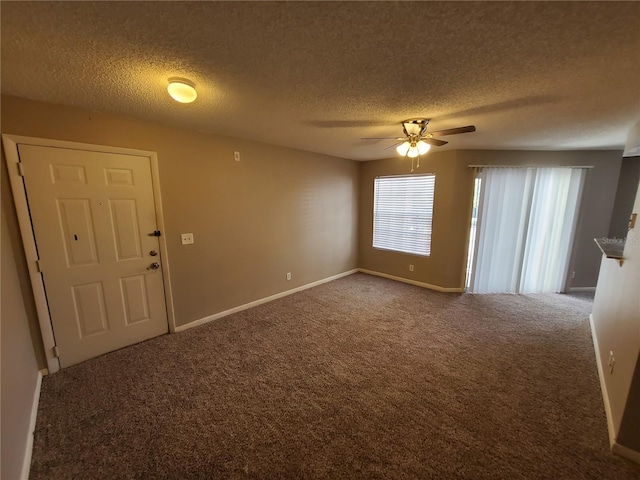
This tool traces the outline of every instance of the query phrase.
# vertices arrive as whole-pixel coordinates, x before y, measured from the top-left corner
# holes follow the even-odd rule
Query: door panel
[[[58,148],[19,145],[20,160],[23,165],[28,200],[56,343],[59,348],[62,367],[168,332],[162,271],[146,269],[153,262],[163,263],[160,256],[150,257],[149,251],[159,251],[158,237],[148,235],[157,229],[156,217],[149,159],[144,157]]]
[[[135,199],[118,199],[109,201],[111,209],[112,221],[112,227],[114,234],[116,246],[116,256],[119,261],[142,257],[139,235],[139,229],[137,219],[137,207]]]
[[[97,252],[95,242],[95,233],[91,216],[90,203],[90,199],[57,199],[58,215],[65,246],[68,267],[73,267],[98,263]]]
[[[51,173],[52,183],[65,183],[86,184],[86,173],[84,167],[80,166],[66,165],[50,165]]]
[[[133,171],[128,169],[121,169],[105,168],[105,174],[106,184],[112,186],[133,186]]]
[[[127,325],[142,321],[149,320],[148,295],[147,297],[146,275],[137,275],[121,279],[122,293]]]
[[[103,286],[102,281],[85,285],[80,285],[72,287],[72,294],[75,301],[75,307],[76,319],[81,338],[108,330],[108,322],[106,313]]]

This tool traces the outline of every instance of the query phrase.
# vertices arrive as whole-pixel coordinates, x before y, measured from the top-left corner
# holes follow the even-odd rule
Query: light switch
[[[194,237],[193,233],[183,233],[185,234],[181,234],[181,237],[182,245],[193,244],[194,242]]]

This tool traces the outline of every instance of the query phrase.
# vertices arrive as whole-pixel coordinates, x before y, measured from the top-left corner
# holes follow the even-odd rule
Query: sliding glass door
[[[497,167],[483,169],[478,173],[481,180],[478,202],[478,215],[474,242],[473,263],[469,284],[469,291],[477,293],[560,292],[564,288],[585,169],[571,168],[525,168]]]

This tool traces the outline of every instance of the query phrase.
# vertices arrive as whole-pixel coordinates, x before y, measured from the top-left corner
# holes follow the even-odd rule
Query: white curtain
[[[480,198],[475,256],[470,290],[475,293],[560,292],[564,287],[584,170],[568,168],[487,168],[482,170],[482,187]]]

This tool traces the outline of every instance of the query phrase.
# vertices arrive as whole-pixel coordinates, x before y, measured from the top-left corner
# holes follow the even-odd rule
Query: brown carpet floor
[[[606,424],[588,321],[590,301],[563,295],[447,295],[363,274],[355,274],[175,335],[167,335],[85,362],[44,379],[35,436],[31,479],[278,478],[379,479],[640,479],[640,468],[609,453]]]

